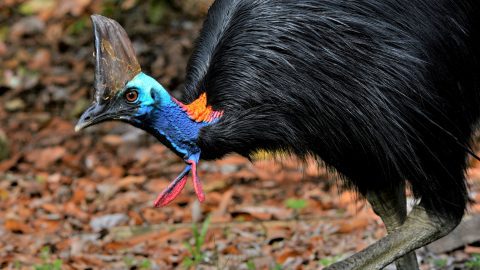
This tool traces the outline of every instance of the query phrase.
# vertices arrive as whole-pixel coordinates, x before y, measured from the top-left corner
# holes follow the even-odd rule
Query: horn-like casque
[[[93,28],[95,41],[95,80],[94,84],[95,92],[95,102],[102,103],[110,99],[119,91],[124,87],[126,83],[135,77],[135,76],[142,71],[138,62],[131,42],[124,29],[115,21],[100,15],[92,15]]]

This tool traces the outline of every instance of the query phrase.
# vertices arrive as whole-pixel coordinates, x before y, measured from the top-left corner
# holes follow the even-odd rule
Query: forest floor
[[[4,0],[0,2],[0,127],[0,163],[0,269],[166,269],[180,268],[219,269],[319,269],[362,249],[386,234],[380,220],[363,200],[359,200],[354,192],[339,190],[336,176],[313,162],[302,163],[290,158],[252,162],[235,155],[213,162],[201,162],[199,170],[207,197],[204,203],[199,204],[190,184],[169,207],[153,208],[153,200],[183,168],[183,162],[167,149],[145,133],[121,123],[106,123],[75,134],[74,126],[79,115],[89,104],[93,78],[91,26],[88,15],[101,12],[118,19],[131,36],[145,72],[156,78],[176,95],[180,95],[186,64],[209,1],[150,1],[146,4],[138,4],[136,0],[123,1],[120,6],[117,1]],[[458,237],[456,245],[449,248],[443,244],[424,248],[418,252],[422,269],[480,269],[480,239]],[[467,175],[472,201],[466,220],[475,220],[480,214],[480,162],[472,161]],[[9,152],[5,153],[2,143],[7,144]]]

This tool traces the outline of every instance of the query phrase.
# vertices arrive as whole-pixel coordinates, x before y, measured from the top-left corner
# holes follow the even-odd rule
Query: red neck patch
[[[186,105],[177,100],[172,98],[174,102],[178,104],[182,109],[184,111],[188,114],[191,119],[197,122],[211,122],[216,119],[217,119],[223,115],[223,111],[214,111],[210,105],[207,105],[207,97],[205,91],[195,100],[191,104]]]

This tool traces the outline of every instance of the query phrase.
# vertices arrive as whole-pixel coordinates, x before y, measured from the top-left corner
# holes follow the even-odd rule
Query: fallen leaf
[[[5,103],[5,107],[8,111],[13,112],[23,110],[26,106],[25,102],[21,99],[20,98],[16,98],[11,100]]]
[[[6,43],[0,40],[0,57],[4,56],[7,53],[8,49],[6,44],[4,44]]]
[[[73,203],[78,204],[85,201],[86,193],[86,191],[82,189],[75,189],[71,200]]]
[[[42,231],[42,233],[51,234],[55,233],[60,227],[61,223],[57,220],[50,220],[42,219],[38,219],[33,222],[36,231]]]
[[[29,63],[29,68],[35,70],[40,70],[45,71],[50,67],[51,63],[51,54],[49,50],[45,49],[39,49],[35,54],[32,59]]]
[[[363,229],[367,227],[369,223],[369,218],[365,216],[356,216],[356,217],[348,219],[349,220],[343,220],[338,223],[339,226],[338,231],[340,233],[345,233],[343,234],[349,233],[355,230],[358,230]]]
[[[145,220],[151,224],[154,224],[161,223],[168,219],[167,215],[163,212],[165,211],[160,211],[156,209],[152,208],[146,208],[142,210],[142,214],[141,214]]]
[[[480,254],[480,247],[467,245],[464,250],[466,252],[464,253],[471,254]]]
[[[220,202],[217,209],[213,212],[213,217],[219,217],[225,215],[227,212],[227,208],[232,199],[233,193],[234,195],[234,190],[232,189],[230,189],[223,193],[223,194]]]
[[[134,225],[142,225],[144,223],[143,220],[143,219],[140,214],[134,211],[130,211],[129,210],[128,215],[130,219],[131,220],[132,220]]]
[[[115,135],[107,135],[102,138],[102,142],[109,146],[113,147],[117,147],[121,145],[123,142],[123,140],[121,136]]]
[[[236,255],[240,254],[240,252],[236,246],[234,245],[230,245],[228,246],[222,250],[222,253],[225,254]]]
[[[99,216],[92,218],[89,224],[93,231],[98,232],[102,230],[103,229],[108,229],[119,225],[128,221],[128,216],[122,213],[116,213],[118,214],[114,214]]]
[[[66,152],[66,149],[60,146],[55,147],[50,147],[41,149],[37,149],[27,153],[26,157],[27,161],[32,162],[37,169],[45,170],[47,169],[56,162],[61,159]]]
[[[64,213],[71,216],[75,217],[81,220],[87,220],[89,217],[89,215],[76,206],[77,205],[72,202],[68,202],[68,203],[64,205]]]
[[[50,203],[46,203],[41,205],[41,208],[45,210],[46,212],[51,213],[57,214],[61,212],[59,208],[58,209],[57,205]]]
[[[103,249],[104,249],[109,252],[115,252],[121,250],[125,250],[131,247],[129,243],[125,242],[114,241],[110,242],[109,242],[103,245]]]
[[[274,217],[281,220],[291,218],[293,214],[293,212],[291,209],[287,209],[282,207],[266,206],[248,206],[246,207],[239,207],[235,210],[239,212],[247,213],[259,219],[270,219],[270,217]]]
[[[92,0],[71,0],[69,1],[61,1],[61,3],[57,10],[56,14],[54,14],[58,17],[62,17],[66,15],[65,14],[69,13],[74,16],[79,16],[83,14],[90,4],[91,4]]]
[[[36,17],[34,16],[30,16],[32,17],[27,17],[23,18],[14,24],[11,29],[10,34],[10,39],[13,41],[17,42],[25,35],[31,35],[38,34],[44,31],[45,27],[45,23]],[[42,0],[36,0],[39,1],[44,1]]]
[[[281,264],[282,264],[288,259],[294,257],[300,256],[301,254],[297,251],[290,248],[285,248],[287,249],[282,250],[278,256],[276,258],[277,262]]]
[[[16,233],[31,233],[32,231],[31,227],[29,226],[23,222],[19,221],[20,220],[7,219],[4,224],[4,228],[9,231]]]
[[[123,178],[117,183],[117,187],[120,188],[125,188],[136,184],[140,184],[144,183],[146,179],[145,176],[128,176]]]
[[[91,268],[92,266],[98,268],[104,268],[105,263],[100,259],[95,257],[97,256],[93,254],[83,254],[81,255],[72,256],[71,259],[72,260],[76,262],[78,262],[85,263],[83,264],[90,266],[85,268]]]

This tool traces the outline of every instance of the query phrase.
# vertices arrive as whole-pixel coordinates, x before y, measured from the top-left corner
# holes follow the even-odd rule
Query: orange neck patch
[[[195,100],[191,104],[186,105],[177,100],[173,98],[174,102],[178,104],[182,109],[184,111],[188,114],[191,119],[197,122],[210,122],[222,116],[224,111],[214,111],[210,105],[207,105],[207,97],[205,91]]]

